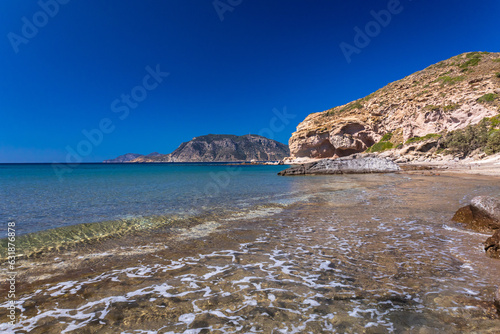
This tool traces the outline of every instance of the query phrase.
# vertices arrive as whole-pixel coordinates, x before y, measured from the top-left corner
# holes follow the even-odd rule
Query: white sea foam
[[[186,313],[188,314],[184,314],[179,317],[179,321],[183,323],[187,326],[188,326],[195,320],[196,316],[194,313]]]
[[[319,305],[321,304],[316,301],[312,299],[305,299],[303,302],[303,304],[306,304],[312,306],[321,306]]]
[[[284,209],[280,207],[264,207],[257,209],[251,210],[247,212],[236,213],[231,217],[222,220],[229,221],[244,220],[260,218],[272,215],[277,214],[283,211]]]
[[[443,227],[445,230],[457,232],[463,234],[476,235],[481,236],[488,235],[488,233],[484,233],[467,230],[463,229],[459,229],[454,227],[451,227],[447,225],[443,225]]]

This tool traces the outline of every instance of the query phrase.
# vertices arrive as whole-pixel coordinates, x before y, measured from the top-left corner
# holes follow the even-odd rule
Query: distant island
[[[265,137],[251,134],[241,136],[221,134],[210,134],[202,136],[196,137],[187,142],[183,142],[178,148],[171,153],[167,154],[162,154],[155,152],[145,155],[133,153],[128,153],[120,156],[114,159],[106,160],[103,163],[140,163],[163,162],[233,162],[256,161],[280,161],[291,154],[287,145]]]

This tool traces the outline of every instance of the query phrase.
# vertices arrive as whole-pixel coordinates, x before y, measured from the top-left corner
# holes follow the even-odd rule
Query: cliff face
[[[191,141],[182,143],[176,150],[169,154],[163,155],[143,156],[133,160],[130,162],[227,162],[256,160],[260,161],[281,160],[290,154],[287,145],[278,142],[261,136],[255,135],[236,136],[234,135],[213,135],[212,134],[193,138]]]
[[[292,134],[289,143],[292,158],[308,157],[313,158],[340,157],[364,151],[382,138],[386,134],[390,133],[393,142],[403,143],[409,138],[458,129],[480,122],[483,118],[497,115],[500,111],[500,53],[473,52],[456,56],[438,63],[390,84],[363,98],[322,112],[311,114],[297,126],[297,131]]]

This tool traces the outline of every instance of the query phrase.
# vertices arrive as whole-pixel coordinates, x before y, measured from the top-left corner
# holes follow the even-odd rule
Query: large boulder
[[[278,173],[278,175],[285,176],[291,175],[324,174],[352,174],[375,173],[387,173],[400,171],[399,166],[391,160],[386,158],[381,158],[368,154],[355,154],[350,156],[334,159],[323,159],[316,162],[301,165],[289,168]]]
[[[486,196],[477,196],[472,199],[470,205],[460,208],[455,214],[452,220],[462,223],[467,227],[480,232],[491,232],[500,228],[500,201],[495,198]]]
[[[498,222],[500,219],[500,201],[494,197],[484,196],[475,196],[471,201],[471,205],[487,215]],[[500,225],[499,227],[496,228],[500,228]]]
[[[494,234],[484,242],[484,247],[487,255],[493,258],[500,258],[500,200],[493,197],[485,196],[478,196],[471,199],[471,204],[461,208],[456,212],[452,220],[462,223],[467,227],[476,231],[489,233],[494,231]]]

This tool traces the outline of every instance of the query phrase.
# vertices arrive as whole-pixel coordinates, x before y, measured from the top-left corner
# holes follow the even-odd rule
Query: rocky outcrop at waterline
[[[493,236],[487,239],[484,243],[484,247],[487,255],[493,258],[500,258],[500,200],[487,196],[478,196],[471,199],[471,204],[461,208],[456,212],[452,220],[463,224],[468,228],[476,231],[488,233],[494,232]]]
[[[278,173],[278,175],[284,176],[303,175],[337,174],[353,174],[376,173],[387,173],[400,171],[400,167],[390,159],[376,157],[376,156],[368,154],[358,154],[352,156],[334,159],[324,159],[314,162],[292,167]]]
[[[480,232],[490,232],[500,228],[500,201],[492,197],[484,196],[477,196],[472,199],[471,204],[460,208],[455,214],[452,220],[462,223],[468,228]]]
[[[293,133],[289,141],[291,155],[289,160],[300,158],[324,158],[341,157],[364,151],[377,145],[372,152],[396,149],[400,150],[407,145],[442,134],[464,128],[470,124],[477,124],[485,118],[497,115],[500,110],[500,53],[472,52],[459,55],[440,62],[388,85],[365,97],[325,111],[311,114],[297,126],[297,131]],[[415,144],[399,155],[409,156],[415,153]],[[425,154],[433,147],[427,144],[424,148],[421,144],[418,148]],[[415,138],[415,142],[410,141]]]
[[[488,256],[495,258],[500,259],[500,229],[493,234],[493,236],[487,239],[484,244],[485,250]],[[500,303],[500,299],[499,297],[499,301]]]
[[[277,141],[260,136],[251,134],[242,136],[209,134],[209,135],[196,137],[189,141],[183,143],[175,150],[169,154],[152,153],[145,156],[141,155],[131,159],[121,159],[122,155],[116,159],[104,161],[107,162],[134,162],[139,163],[162,162],[227,162],[262,161],[275,161],[282,160],[290,154],[288,146]]]
[[[498,314],[500,314],[500,288],[498,288],[498,289],[495,296],[494,300],[494,304],[497,309]]]

